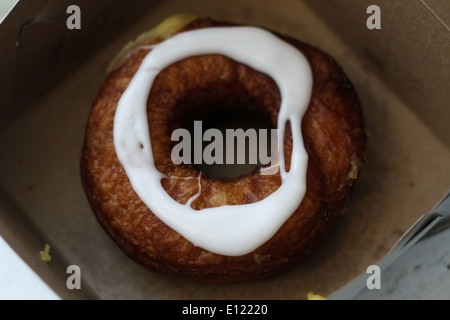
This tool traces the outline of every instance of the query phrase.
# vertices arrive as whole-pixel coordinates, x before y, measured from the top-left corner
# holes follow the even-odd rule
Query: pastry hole
[[[271,157],[271,128],[267,120],[263,114],[250,109],[245,110],[241,108],[239,113],[233,112],[219,112],[215,114],[207,116],[199,120],[202,124],[202,134],[209,133],[211,128],[218,134],[220,131],[222,148],[217,148],[221,141],[216,141],[215,137],[211,137],[210,141],[203,141],[202,146],[203,157],[201,163],[196,162],[195,155],[200,150],[193,147],[191,153],[192,157],[191,162],[195,168],[201,171],[211,178],[227,180],[250,174],[262,166],[260,154],[265,152],[266,157]],[[260,129],[265,130],[266,134],[260,137]],[[214,159],[214,163],[210,162]]]
[[[192,169],[200,170],[207,176],[213,179],[229,180],[254,173],[262,167],[273,166],[272,153],[270,142],[272,133],[277,124],[277,111],[280,105],[280,91],[273,79],[248,67],[217,55],[205,56],[201,61],[194,58],[184,61],[184,67],[189,66],[194,69],[207,70],[213,75],[205,74],[204,78],[193,77],[192,79],[183,72],[180,77],[187,83],[183,88],[187,89],[176,99],[171,117],[168,135],[172,135],[177,129],[185,129],[177,132],[184,135],[187,131],[190,135],[190,148],[187,152],[180,146],[181,138],[173,142],[171,149],[171,159],[177,159],[175,165],[182,165],[188,162]],[[260,130],[265,130],[264,141],[260,136]],[[264,159],[259,156],[260,150],[262,154],[266,151]],[[201,129],[195,126],[201,123]],[[214,61],[214,67],[209,65]],[[184,161],[178,161],[182,157]]]

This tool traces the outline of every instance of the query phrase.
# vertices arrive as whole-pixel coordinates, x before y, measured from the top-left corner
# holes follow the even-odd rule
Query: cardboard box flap
[[[345,43],[364,64],[368,72],[372,72],[381,80],[384,85],[401,98],[404,102],[445,145],[450,148],[450,78],[450,2],[433,0],[415,1],[403,0],[399,1],[381,0],[376,1],[364,0],[360,1],[344,0],[303,0]],[[369,5],[377,5],[380,10],[381,29],[370,30],[365,25],[371,14],[366,12]]]
[[[127,26],[141,19],[146,11],[155,6],[156,1],[134,2],[129,3],[117,0],[97,0],[95,6],[91,5],[88,0],[80,0],[75,2],[67,0],[55,1],[37,0],[35,1],[19,1],[15,7],[0,25],[0,67],[2,74],[0,81],[0,95],[2,99],[2,107],[0,111],[0,127],[12,121],[35,105],[40,99],[54,89],[64,79],[70,77],[88,58],[93,56],[107,43],[127,30]],[[80,8],[81,29],[69,29],[67,24],[73,12],[67,8],[74,3]]]

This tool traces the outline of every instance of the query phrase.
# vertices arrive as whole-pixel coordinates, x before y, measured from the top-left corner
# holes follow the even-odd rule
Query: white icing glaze
[[[214,27],[179,33],[156,46],[146,57],[119,101],[114,121],[114,141],[117,155],[125,170],[136,193],[155,215],[165,223],[195,245],[215,253],[232,256],[237,256],[249,253],[270,239],[299,206],[306,190],[306,173],[308,157],[304,147],[301,132],[301,120],[310,102],[312,87],[312,73],[308,61],[297,49],[265,30],[254,27]],[[283,147],[278,148],[278,155],[282,184],[277,190],[263,200],[249,204],[217,207],[195,210],[191,208],[192,198],[185,204],[180,204],[168,195],[160,183],[164,175],[155,168],[146,111],[147,100],[155,77],[165,68],[182,59],[203,54],[221,54],[251,67],[272,77],[278,86],[281,94],[281,103],[277,125],[279,129],[278,145],[282,147],[286,122],[290,122],[293,139],[293,145],[290,171],[286,172],[284,166]]]

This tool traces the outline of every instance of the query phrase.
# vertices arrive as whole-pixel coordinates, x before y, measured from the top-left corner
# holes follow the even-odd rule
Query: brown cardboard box
[[[383,257],[405,231],[437,202],[450,186],[449,75],[449,2],[434,0],[371,1],[333,0],[295,0],[167,1],[52,1],[38,0],[20,2],[0,26],[0,98],[0,234],[11,246],[49,285],[63,299],[93,298],[110,299],[305,299],[309,290],[328,296]],[[307,262],[284,274],[261,282],[215,286],[182,281],[147,271],[126,257],[95,220],[82,189],[79,174],[79,160],[85,125],[92,101],[105,77],[106,66],[121,47],[171,14],[182,12],[268,27],[305,41],[333,55],[349,75],[361,98],[369,138],[367,157],[348,209],[333,234]],[[66,288],[67,265],[79,265],[83,282],[81,291]],[[81,8],[81,29],[68,30],[66,7],[75,3]],[[374,3],[381,8],[381,29],[368,30],[366,8]],[[52,261],[46,264],[38,257],[46,242],[51,245]]]

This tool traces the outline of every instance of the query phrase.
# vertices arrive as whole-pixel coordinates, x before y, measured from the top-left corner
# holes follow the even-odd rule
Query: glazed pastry
[[[337,63],[328,55],[302,42],[261,28],[187,16],[174,16],[126,47],[111,64],[108,75],[94,102],[87,124],[81,162],[82,181],[88,198],[98,221],[126,254],[150,270],[212,282],[230,282],[256,280],[274,275],[295,265],[310,255],[331,231],[346,203],[363,161],[366,140],[360,103],[351,83]],[[197,121],[207,121],[231,115],[235,117],[251,114],[265,117],[269,127],[278,131],[276,162],[236,177],[226,179],[209,176],[193,164],[177,162],[172,155],[176,143],[172,135],[178,128],[190,128]]]

